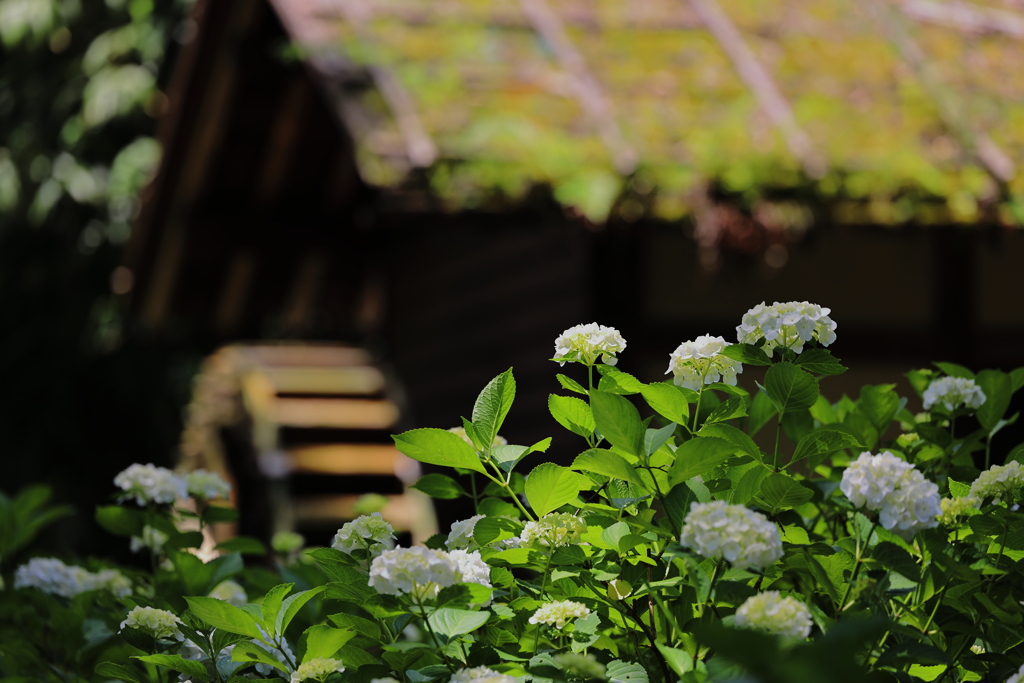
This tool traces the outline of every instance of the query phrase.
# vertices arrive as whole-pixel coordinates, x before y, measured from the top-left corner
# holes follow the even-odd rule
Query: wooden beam
[[[813,178],[821,178],[827,170],[827,162],[816,150],[809,137],[797,122],[790,106],[770,74],[743,39],[742,35],[728,16],[714,0],[689,0],[690,5],[698,15],[731,61],[741,79],[753,93],[764,111],[783,136],[790,151],[800,162],[806,173]]]
[[[900,10],[909,17],[919,21],[932,23],[970,32],[983,33],[1002,33],[1024,40],[1024,14],[1017,12],[951,0],[940,2],[933,0],[905,0],[898,5]]]
[[[873,18],[886,34],[904,62],[909,66],[934,104],[941,120],[958,139],[960,143],[998,183],[1004,184],[1014,177],[1016,170],[1013,160],[984,132],[972,126],[962,104],[954,92],[942,81],[924,52],[914,40],[902,18],[880,0],[864,0],[863,5],[867,7]]]
[[[600,138],[611,153],[616,169],[622,175],[630,175],[636,168],[638,157],[636,151],[625,139],[616,120],[609,100],[603,87],[591,71],[583,57],[569,38],[561,18],[544,0],[520,0],[520,5],[534,29],[545,41],[554,53],[563,69],[572,77],[574,95],[585,113],[592,121]]]

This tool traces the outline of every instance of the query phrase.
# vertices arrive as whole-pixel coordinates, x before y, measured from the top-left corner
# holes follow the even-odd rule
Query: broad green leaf
[[[790,464],[806,458],[832,453],[839,450],[864,447],[856,438],[846,432],[825,428],[819,428],[804,437],[798,442]]]
[[[817,381],[814,377],[791,363],[783,362],[774,365],[767,370],[765,377],[764,389],[768,397],[781,415],[789,411],[809,408],[813,406],[820,393]]]
[[[203,511],[202,518],[204,522],[208,524],[219,523],[229,523],[237,521],[239,517],[238,509],[231,507],[214,505],[210,505]]]
[[[111,533],[120,536],[141,536],[144,525],[144,514],[140,511],[134,510],[118,505],[97,507],[95,517],[98,524]]]
[[[450,477],[437,473],[431,473],[420,478],[411,488],[419,490],[436,499],[456,499],[460,497],[466,497],[469,495],[460,484]]]
[[[952,363],[944,362],[935,362],[933,364],[946,374],[952,377],[971,379],[975,378],[974,373],[967,368],[963,366]]]
[[[435,600],[435,608],[444,607],[462,609],[475,605],[481,605],[489,602],[492,594],[492,588],[475,583],[460,583],[442,589],[438,594]]]
[[[543,463],[532,470],[526,479],[525,488],[526,497],[537,516],[542,516],[568,503],[574,502],[585,484],[581,475],[568,469],[552,463]]]
[[[704,424],[707,425],[747,416],[745,400],[736,396],[725,401],[715,408],[707,417]]]
[[[499,468],[506,472],[511,472],[518,463],[527,455],[534,452],[545,452],[550,446],[551,442],[551,438],[549,437],[529,447],[517,445],[503,445],[490,448],[490,457]]]
[[[957,499],[970,495],[970,485],[955,481],[951,478],[948,478],[948,484],[950,497]]]
[[[1012,390],[1014,393],[1024,387],[1024,367],[1020,367],[1013,370],[1009,373],[1012,385]]]
[[[643,454],[643,441],[645,429],[637,410],[629,400],[621,396],[598,390],[591,392],[590,399],[596,425],[602,436],[615,446],[632,455],[639,457]]]
[[[488,383],[479,395],[474,405],[472,413],[472,421],[482,445],[489,446],[497,435],[512,404],[516,393],[516,384],[511,368],[496,377]]]
[[[510,519],[502,517],[485,517],[477,521],[473,528],[473,539],[479,546],[484,546],[497,540],[502,540],[518,536],[522,529],[522,524]]]
[[[187,660],[179,655],[161,654],[155,654],[143,656],[134,656],[133,658],[145,662],[161,666],[186,675],[192,679],[198,679],[202,681],[208,681],[208,674],[206,668],[197,661]]]
[[[683,521],[690,510],[691,503],[699,501],[693,489],[688,486],[686,482],[683,482],[674,486],[665,497],[664,505],[665,511],[673,525],[673,531],[678,532],[681,530]]]
[[[872,550],[872,558],[888,569],[897,572],[905,577],[914,581],[919,581],[921,577],[920,569],[910,554],[901,547],[887,541],[877,543]]]
[[[364,666],[381,666],[381,661],[363,648],[349,644],[343,647],[338,653],[338,657],[344,664],[347,670],[354,671]],[[360,680],[353,677],[348,680]],[[382,672],[378,671],[377,673],[378,677]]]
[[[637,470],[624,459],[615,453],[605,449],[590,449],[577,456],[572,465],[573,469],[590,472],[613,478],[619,479],[643,486],[644,484]]]
[[[670,472],[670,482],[673,486],[694,477],[707,475],[711,470],[741,450],[734,444],[718,437],[696,437],[679,445],[676,454],[676,460]]]
[[[569,431],[586,438],[591,436],[595,428],[594,416],[590,406],[583,400],[573,397],[566,397],[550,394],[548,401],[549,411],[556,421]]]
[[[261,541],[255,538],[247,536],[237,536],[217,544],[216,549],[221,551],[249,555],[267,555],[267,548]]]
[[[911,677],[915,677],[923,681],[927,682],[935,680],[938,676],[944,673],[949,668],[946,664],[930,665],[912,664],[909,669],[908,672]]]
[[[426,649],[420,649],[401,652],[385,652],[382,656],[383,660],[396,671],[401,672],[405,670],[421,658],[426,653]]]
[[[392,437],[399,451],[415,460],[429,464],[453,467],[459,467],[484,473],[485,469],[473,448],[460,437],[446,430],[433,428],[421,428],[408,431]]]
[[[100,662],[95,669],[95,673],[110,679],[116,679],[124,681],[128,683],[144,683],[148,680],[148,676],[130,667],[112,662]]]
[[[692,670],[693,668],[693,659],[686,651],[666,646],[659,642],[656,642],[658,650],[673,672],[680,676]]]
[[[625,662],[617,659],[610,662],[606,668],[606,676],[609,683],[649,683],[648,675],[644,667],[638,664]]]
[[[759,391],[754,396],[748,409],[749,416],[748,425],[748,432],[751,437],[755,435],[778,412],[772,402],[764,391]]]
[[[780,473],[772,473],[761,482],[760,491],[757,498],[765,507],[773,510],[786,509],[796,507],[810,500],[813,495],[811,490],[803,486],[786,474]]]
[[[815,348],[811,349],[807,349],[802,353],[798,355],[794,361],[795,364],[812,373],[824,375],[836,375],[844,373],[848,369],[844,366],[827,350],[823,348]]]
[[[598,387],[598,390],[613,394],[626,395],[638,393],[642,390],[644,384],[635,377],[616,368],[616,367],[602,364],[596,366],[601,377]]]
[[[860,412],[868,418],[874,428],[882,435],[886,430],[900,408],[900,398],[896,392],[894,384],[884,384],[882,385],[867,385],[862,387],[857,405]]]
[[[674,385],[667,383],[654,383],[644,386],[641,390],[641,394],[650,407],[660,415],[675,423],[686,425],[689,415],[689,404],[683,393]]]
[[[831,403],[823,396],[820,394],[813,407],[811,407],[809,412],[814,419],[825,425],[832,424],[840,421],[836,410]]]
[[[587,390],[582,385],[563,374],[557,374],[556,378],[561,386],[565,389],[583,395],[587,395]]]
[[[832,575],[818,558],[808,550],[804,550],[804,555],[808,568],[820,587],[824,589],[834,603],[839,603],[839,592],[838,587],[843,583],[834,581]]]
[[[645,429],[643,451],[648,458],[664,446],[674,435],[676,427],[676,423],[671,423],[659,429]]]
[[[440,608],[428,616],[428,621],[434,631],[443,635],[450,637],[469,633],[483,626],[488,620],[490,613],[485,611],[473,611],[445,608]]]
[[[381,634],[380,628],[376,622],[362,617],[345,613],[339,613],[328,617],[334,624],[340,628],[347,629],[353,629],[362,636],[375,640],[380,640]]]
[[[325,590],[325,586],[320,586],[294,594],[285,599],[277,616],[276,623],[276,629],[278,634],[283,634],[300,609],[311,599]]]
[[[257,625],[256,617],[240,608],[218,599],[200,596],[186,596],[189,607],[195,616],[213,627],[252,638],[259,639],[263,637]]]
[[[739,429],[730,425],[718,423],[720,424],[707,424],[698,431],[698,436],[706,437],[710,436],[724,439],[736,445],[740,451],[754,458],[759,461],[763,459],[763,455],[755,443],[746,433]]]
[[[267,651],[254,643],[243,641],[235,644],[231,656],[232,661],[250,663],[257,662],[271,666],[283,672],[287,675],[289,671],[288,667]]]
[[[266,628],[270,636],[277,636],[281,634],[276,630],[277,618],[285,598],[291,591],[295,583],[287,583],[275,586],[268,591],[262,604],[262,613]]]
[[[759,366],[770,366],[772,362],[761,348],[755,346],[750,344],[739,343],[725,347],[720,353],[725,356],[732,359],[748,365]]]
[[[986,397],[984,402],[976,411],[977,418],[982,427],[988,432],[992,431],[1003,417],[1008,409],[1013,391],[1011,378],[1008,374],[995,370],[983,370],[977,374],[975,381]]]
[[[760,464],[745,471],[737,483],[734,484],[729,502],[733,504],[747,505],[760,490],[761,483],[770,473],[769,469]]]
[[[303,663],[307,662],[312,659],[323,658],[331,658],[350,640],[356,635],[356,630],[349,628],[335,628],[324,625],[314,625],[306,630],[306,650],[303,656]]]

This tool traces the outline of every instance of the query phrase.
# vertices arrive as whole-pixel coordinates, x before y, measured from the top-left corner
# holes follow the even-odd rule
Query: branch
[[[974,5],[954,0],[943,2],[932,0],[905,0],[898,5],[902,12],[915,20],[933,23],[966,31],[982,33],[1004,33],[1017,38],[1024,38],[1024,15],[1012,11]]]

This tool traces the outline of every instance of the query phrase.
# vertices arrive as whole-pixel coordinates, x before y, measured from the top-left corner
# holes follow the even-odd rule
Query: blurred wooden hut
[[[1023,10],[1013,2],[939,0],[746,0],[740,1],[438,0],[198,0],[172,86],[161,138],[166,152],[113,283],[150,331],[197,339],[209,348],[240,339],[340,340],[360,343],[391,365],[407,390],[410,417],[419,425],[454,426],[486,380],[513,364],[521,393],[507,429],[524,444],[550,434],[545,395],[557,389],[548,357],[558,331],[592,319],[621,328],[630,345],[621,367],[654,380],[677,343],[708,332],[730,336],[742,311],[763,300],[809,300],[831,307],[840,327],[836,353],[862,370],[849,382],[886,381],[910,365],[943,359],[984,367],[1024,365],[1024,268],[1024,172]]]

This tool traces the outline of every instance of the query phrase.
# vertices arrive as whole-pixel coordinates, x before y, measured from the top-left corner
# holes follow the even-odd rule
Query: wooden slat
[[[428,496],[418,491],[410,490],[403,494],[385,496],[390,500],[381,512],[382,516],[398,531],[410,531],[414,542],[423,542],[437,531],[437,520]],[[323,523],[338,520],[339,527],[346,521],[358,517],[355,507],[360,495],[313,496],[293,500],[292,511],[296,525]]]
[[[272,412],[274,422],[281,426],[314,428],[319,427],[351,429],[389,429],[398,421],[399,411],[392,402],[383,400],[300,398],[279,398],[274,401]]]
[[[237,347],[239,353],[252,364],[264,369],[277,366],[340,367],[362,366],[371,365],[371,359],[365,350],[357,348],[334,346],[298,345],[283,345],[279,346]]]
[[[292,462],[293,473],[314,473],[336,475],[387,475],[394,476],[396,472],[396,461],[401,455],[393,446],[372,444],[332,444],[287,448],[286,452]]]
[[[367,366],[340,368],[276,367],[266,368],[264,371],[277,393],[351,394],[356,395],[376,394],[382,391],[385,385],[384,375],[376,368]]]

